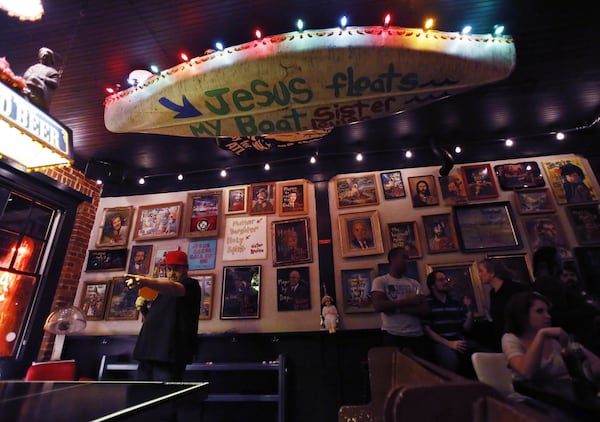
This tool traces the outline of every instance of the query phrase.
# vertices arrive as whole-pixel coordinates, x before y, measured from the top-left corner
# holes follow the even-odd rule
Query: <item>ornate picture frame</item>
[[[460,251],[453,219],[450,213],[442,213],[440,214],[426,215],[422,216],[423,225],[425,233],[428,253],[433,254],[453,252]]]
[[[106,302],[109,290],[109,286],[110,282],[106,281],[88,281],[84,283],[83,291],[80,299],[79,306],[88,321],[103,320],[106,307]]]
[[[308,263],[313,261],[312,245],[310,227],[310,218],[301,218],[282,220],[272,222],[273,266],[296,265],[302,263]]]
[[[391,171],[389,172],[381,172],[380,177],[385,200],[389,200],[402,198],[406,197],[406,192],[400,171]]]
[[[278,183],[278,212],[280,216],[286,216],[303,215],[308,213],[308,184],[306,180],[301,180],[297,181],[283,182]]]
[[[538,188],[536,189],[520,189],[514,191],[515,198],[515,202],[518,212],[522,215],[544,213],[551,213],[556,210],[548,188]]]
[[[130,289],[125,284],[126,277],[113,277],[110,283],[110,292],[108,297],[105,315],[105,320],[137,320],[139,316],[139,312],[135,305],[136,300],[138,296],[138,289],[137,287]]]
[[[491,166],[488,164],[478,164],[474,165],[461,166],[461,171],[466,190],[468,200],[476,200],[497,198],[499,195]]]
[[[132,205],[127,207],[120,207],[104,208],[101,219],[102,223],[99,228],[95,248],[112,248],[127,247],[129,236],[133,220],[134,208]]]
[[[362,268],[360,269],[345,269],[341,270],[341,278],[343,295],[344,313],[371,313],[375,312],[371,298],[371,290],[374,272],[373,268]]]
[[[403,222],[387,223],[387,237],[389,246],[389,250],[396,247],[403,247],[407,254],[409,259],[415,259],[423,257],[419,235],[416,221],[411,221],[409,222]]]
[[[342,257],[350,257],[383,254],[384,252],[379,216],[377,210],[345,214],[338,215],[338,222],[341,246],[341,253]]]
[[[456,206],[453,208],[454,212],[455,225],[458,236],[460,248],[464,252],[479,252],[499,250],[517,249],[522,247],[521,237],[513,215],[512,208],[508,201]]]
[[[247,198],[248,186],[243,186],[241,187],[233,187],[225,189],[225,197],[226,203],[225,210],[225,214],[242,214],[247,212]]]
[[[183,236],[188,238],[207,237],[214,237],[218,236],[221,218],[220,214],[222,198],[222,190],[208,190],[188,193],[185,212]]]
[[[449,297],[461,303],[466,295],[470,298],[474,307],[473,314],[476,318],[485,316],[485,310],[487,306],[487,302],[484,297],[484,292],[478,274],[477,260],[468,262],[450,263],[440,264],[442,263],[427,263],[425,266],[427,275],[433,271],[442,271],[450,279],[450,288]]]
[[[377,192],[376,179],[374,174],[366,174],[368,175],[345,177],[338,177],[333,180],[335,191],[336,204],[338,209],[363,206],[374,205],[380,204]]]
[[[223,266],[223,273],[222,294],[220,319],[260,319],[261,265],[254,265],[252,266]]]
[[[276,186],[275,182],[267,182],[263,183],[258,183],[252,184],[248,187],[247,204],[248,213],[251,215],[272,214],[276,212],[276,201],[277,197],[276,192]]]
[[[155,204],[138,207],[133,239],[138,241],[160,239],[169,239],[178,237],[182,218],[183,202],[172,202],[168,203]]]

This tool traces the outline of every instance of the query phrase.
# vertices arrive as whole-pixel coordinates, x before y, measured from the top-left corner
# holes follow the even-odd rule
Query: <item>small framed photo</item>
[[[536,188],[545,186],[545,182],[541,173],[541,171],[537,163],[532,161],[525,162],[497,165],[494,167],[501,189],[506,190],[511,190],[525,188]]]
[[[480,164],[476,165],[461,166],[462,177],[466,184],[467,199],[474,200],[496,198],[498,197],[498,192],[490,164]]]
[[[102,224],[99,228],[96,244],[96,248],[111,248],[126,247],[127,245],[133,217],[134,207],[117,207],[113,208],[105,208],[103,211]]]
[[[543,246],[550,246],[555,247],[563,259],[569,259],[573,257],[572,252],[570,248],[564,231],[561,222],[556,214],[550,214],[550,215],[528,216],[522,218],[521,220],[527,234],[532,252]]]
[[[287,267],[287,268],[277,268],[277,307],[278,311],[299,311],[311,309],[311,300],[309,267]]]
[[[440,271],[444,273],[450,281],[450,288],[449,297],[463,304],[464,297],[468,297],[471,301],[474,310],[473,313],[477,318],[485,315],[485,304],[483,290],[478,275],[477,261],[469,262],[445,264],[426,264],[427,275],[433,271]]]
[[[129,289],[125,283],[126,277],[114,277],[111,281],[105,317],[106,320],[138,320],[139,312],[135,305],[136,300],[138,296],[138,288]]]
[[[222,193],[219,189],[218,191],[204,191],[188,193],[185,213],[184,236],[189,238],[202,237],[212,237],[218,235],[220,220],[220,213]]]
[[[264,214],[270,214],[275,213],[276,195],[276,186],[274,182],[270,182],[264,183],[251,184],[248,189],[248,193],[247,198],[249,214],[253,215]]]
[[[134,239],[139,241],[144,240],[161,239],[178,238],[182,215],[183,202],[173,202],[143,206],[139,206],[134,233]]]
[[[200,311],[199,320],[209,320],[212,318],[213,298],[213,288],[215,276],[214,274],[197,274],[192,277],[197,280],[201,290],[201,296]]]
[[[405,222],[391,223],[387,224],[387,231],[390,249],[397,247],[402,247],[408,255],[409,260],[410,259],[422,258],[422,252],[416,222],[412,221],[413,222]]]
[[[454,211],[455,223],[462,252],[477,252],[510,249],[517,249],[522,247],[520,236],[513,215],[510,202],[500,202],[455,206]]]
[[[422,207],[439,205],[439,198],[434,177],[431,175],[424,175],[426,176],[412,177],[408,177],[408,182],[411,193],[412,204],[414,208]]]
[[[450,213],[439,214],[422,216],[423,224],[427,240],[428,252],[432,254],[450,252],[454,252],[459,250],[454,224]]]
[[[342,214],[338,216],[338,223],[340,236],[342,257],[348,257],[372,255],[380,254],[384,253],[379,216],[377,211],[367,211],[358,213]]]
[[[301,263],[313,262],[309,217],[303,218],[276,221],[272,222],[273,250],[273,266],[293,265]]]
[[[109,282],[85,282],[82,297],[81,297],[79,306],[82,310],[87,320],[102,320],[105,312],[107,295],[109,290]]]
[[[531,275],[530,266],[527,255],[525,254],[516,254],[514,255],[493,255],[487,256],[487,258],[501,263],[503,267],[510,275],[512,281],[524,284],[531,287],[533,279]]]
[[[188,248],[188,253],[189,273],[193,274],[198,271],[204,271],[210,269],[214,269],[216,257],[217,239],[211,239],[209,240],[195,240],[190,242]]]
[[[289,216],[307,214],[308,212],[308,186],[307,181],[303,180],[304,181],[284,182],[279,182],[278,207],[279,216]]]
[[[239,214],[247,212],[247,199],[246,201],[247,187],[245,186],[243,187],[237,187],[226,189],[225,197],[227,202],[225,214]]]
[[[550,213],[555,211],[555,207],[548,188],[541,188],[537,189],[533,189],[515,190],[515,201],[518,212],[523,215],[529,214],[546,213]]]
[[[577,158],[571,158],[567,159],[541,162],[548,176],[548,180],[556,199],[557,203],[561,205],[590,202],[597,200],[597,195],[592,186],[590,178],[581,161]]]
[[[221,319],[259,319],[260,313],[261,265],[253,266],[227,266],[223,267],[222,299],[221,304]]]
[[[462,177],[459,175],[450,175],[446,176],[439,176],[438,179],[441,188],[442,196],[443,200],[446,205],[452,205],[463,204],[467,203],[467,196],[465,186]]]
[[[381,182],[384,194],[384,199],[387,200],[402,198],[406,197],[405,187],[404,186],[400,171],[393,171],[389,172],[384,172],[380,173]]]
[[[153,247],[152,245],[136,245],[132,246],[127,273],[131,274],[146,275],[150,272]]]
[[[127,248],[121,249],[97,250],[89,250],[87,263],[86,267],[86,271],[108,271],[125,270],[127,262]]]
[[[373,276],[373,268],[364,268],[362,269],[354,269],[342,270],[341,273],[345,313],[362,313],[375,312],[372,302],[370,294]]]
[[[357,177],[341,177],[335,178],[333,182],[335,189],[337,201],[337,207],[342,208],[355,207],[360,206],[375,205],[379,203],[377,192],[375,175],[371,174]]]
[[[600,205],[593,203],[595,204],[575,205],[566,207],[566,211],[577,240],[578,244],[584,245],[591,244],[600,244]]]

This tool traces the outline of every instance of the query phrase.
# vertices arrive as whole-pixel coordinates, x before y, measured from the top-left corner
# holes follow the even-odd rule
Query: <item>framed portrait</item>
[[[115,277],[111,280],[105,316],[105,320],[138,320],[139,312],[135,305],[136,300],[138,296],[138,288],[129,289],[125,283],[126,277]]]
[[[593,203],[595,204],[575,205],[566,207],[566,211],[576,238],[578,243],[583,245],[588,244],[600,244],[600,205]]]
[[[499,262],[509,274],[512,281],[531,286],[533,281],[530,269],[530,263],[526,254],[516,254],[514,255],[490,255],[486,258]]]
[[[229,188],[225,190],[226,205],[225,210],[225,214],[239,214],[247,212],[247,187],[245,186],[243,187]]]
[[[390,172],[384,172],[380,173],[380,177],[382,185],[385,200],[397,199],[406,197],[405,187],[404,186],[400,171],[392,171]]]
[[[127,262],[127,248],[121,249],[97,250],[89,250],[86,268],[86,271],[108,271],[125,270]]]
[[[167,276],[166,256],[168,252],[178,250],[179,246],[174,245],[166,246],[162,246],[157,248],[152,262],[151,269],[151,278],[166,278]]]
[[[373,268],[365,268],[361,269],[350,269],[341,271],[342,288],[343,292],[344,308],[345,313],[358,313],[375,312],[372,302],[370,293],[372,284],[373,272]]]
[[[188,251],[189,274],[193,274],[198,271],[204,271],[208,269],[213,269],[215,265],[217,243],[217,239],[211,239],[209,240],[197,240],[189,242]]]
[[[424,175],[426,176],[410,177],[408,178],[408,182],[411,194],[412,204],[414,208],[438,205],[440,204],[437,188],[435,182],[434,176],[430,175]]]
[[[199,320],[209,320],[212,318],[213,296],[213,288],[215,276],[214,274],[197,274],[192,277],[197,280],[201,290],[201,294],[200,311]]]
[[[475,317],[480,317],[485,315],[485,304],[482,286],[478,277],[477,261],[469,262],[445,264],[426,264],[427,275],[433,271],[442,271],[448,277],[450,284],[450,288],[449,297],[463,304],[464,297],[470,297],[473,307],[473,313]]]
[[[222,297],[220,319],[259,319],[260,313],[261,265],[253,266],[227,266],[223,267]]]
[[[506,190],[511,190],[525,188],[536,188],[545,186],[545,182],[541,173],[541,171],[537,163],[533,161],[527,161],[527,162],[504,164],[495,166],[494,169],[500,185],[501,189]]]
[[[548,188],[540,188],[538,189],[533,189],[515,190],[515,201],[518,212],[524,215],[528,214],[547,213],[555,212],[555,207]]]
[[[404,275],[409,278],[416,280],[420,280],[419,271],[417,261],[407,261],[407,268]],[[377,267],[377,276],[381,276],[389,273],[389,263],[387,262],[385,263],[379,263]]]
[[[97,282],[85,282],[82,296],[80,300],[79,307],[83,312],[87,320],[102,320],[104,316],[106,305],[106,301],[109,289],[109,282]]]
[[[277,307],[278,311],[302,311],[311,309],[311,300],[309,267],[287,267],[277,269]]]
[[[182,214],[183,202],[173,202],[171,203],[166,203],[143,206],[139,207],[136,219],[136,223],[134,233],[134,240],[144,240],[178,238]]]
[[[128,266],[127,273],[131,274],[142,275],[147,275],[152,267],[151,262],[153,249],[153,245],[136,245],[132,246],[131,253]]]
[[[522,247],[519,232],[514,219],[510,202],[500,202],[454,206],[455,223],[460,247],[463,252],[477,252],[510,249],[516,249]]]
[[[412,221],[413,222],[400,222],[387,224],[387,232],[390,249],[397,247],[403,247],[410,259],[422,258],[422,252],[416,222]]]
[[[441,213],[443,214],[438,214],[422,216],[423,224],[426,237],[426,241],[429,253],[434,254],[439,253],[454,252],[459,250],[454,223],[450,213]]]
[[[551,246],[556,248],[562,258],[572,258],[572,252],[570,248],[561,222],[556,214],[549,215],[529,216],[522,217],[521,221],[526,232],[532,252],[543,246]]]
[[[100,225],[96,243],[96,248],[111,248],[126,247],[127,245],[133,217],[134,207],[128,207],[104,208],[102,216],[102,224]]]
[[[247,200],[248,213],[252,215],[263,214],[268,214],[275,213],[276,195],[276,186],[274,182],[270,182],[266,183],[251,184],[248,189]]]
[[[596,297],[600,297],[600,246],[586,246],[584,247],[578,247],[574,248],[574,253],[576,262],[582,276],[586,291],[591,295]]]
[[[273,250],[273,266],[296,265],[294,264],[313,262],[311,239],[309,217],[293,219],[276,221],[272,222]]]
[[[278,211],[280,216],[289,216],[307,214],[308,212],[308,186],[307,181],[303,180],[302,181],[284,182],[280,182],[278,186],[279,190],[278,197]]]
[[[564,160],[547,161],[541,162],[544,168],[548,178],[549,184],[555,196],[557,203],[562,205],[566,204],[583,203],[597,200],[597,195],[592,186],[587,172],[584,167],[582,162],[577,158],[562,159]]]
[[[375,175],[371,174],[357,177],[338,177],[333,180],[336,194],[338,208],[343,208],[360,206],[375,205],[379,203],[377,192]]]
[[[368,211],[366,212],[344,214],[338,215],[338,222],[341,246],[341,253],[343,257],[348,257],[372,255],[380,254],[384,253],[379,216],[377,211]]]
[[[498,192],[490,164],[479,164],[475,165],[462,166],[461,170],[466,190],[468,200],[474,200],[494,198],[498,198]]]
[[[220,220],[220,213],[222,193],[219,189],[218,191],[204,191],[188,193],[185,211],[184,236],[189,238],[202,237],[212,237],[218,235]]]
[[[449,175],[445,176],[439,176],[438,179],[441,188],[442,196],[443,200],[446,205],[450,205],[465,204],[467,201],[467,196],[465,186],[462,177],[459,175]]]

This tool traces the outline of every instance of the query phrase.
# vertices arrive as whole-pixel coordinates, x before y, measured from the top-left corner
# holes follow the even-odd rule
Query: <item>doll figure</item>
[[[325,295],[321,301],[323,306],[322,311],[322,316],[324,327],[331,333],[335,333],[337,325],[339,321],[339,315],[337,309],[333,304],[333,300],[331,296]]]

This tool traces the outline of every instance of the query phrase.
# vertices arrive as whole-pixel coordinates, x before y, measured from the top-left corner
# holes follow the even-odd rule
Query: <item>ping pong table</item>
[[[46,381],[37,382],[15,381],[0,381],[0,422],[22,422],[51,421],[55,422],[104,421],[199,420],[201,401],[206,398],[209,383],[117,382],[68,382]]]

